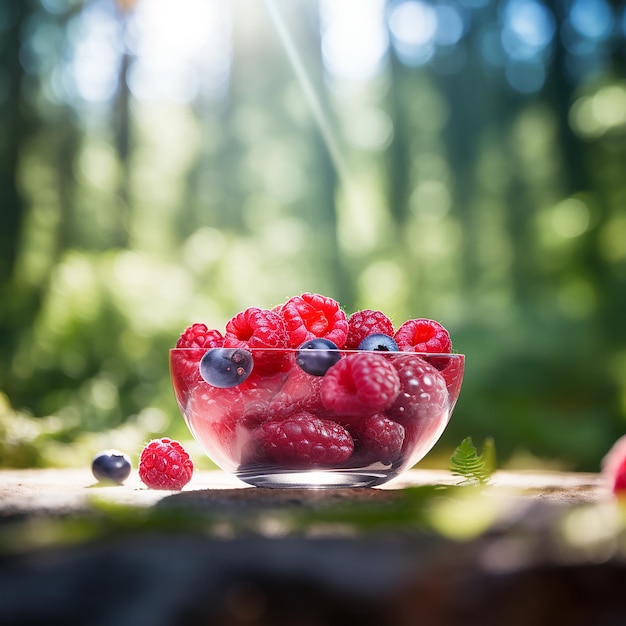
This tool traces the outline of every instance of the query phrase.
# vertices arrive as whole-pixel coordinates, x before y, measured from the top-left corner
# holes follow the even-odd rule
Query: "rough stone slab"
[[[626,606],[622,597],[626,582],[626,569],[620,537],[593,533],[589,541],[565,548],[561,537],[553,532],[552,522],[563,513],[578,512],[571,504],[600,503],[583,509],[611,509],[602,503],[611,497],[600,475],[547,472],[497,472],[492,478],[493,489],[516,501],[510,517],[472,540],[452,540],[428,531],[391,529],[380,533],[307,535],[241,531],[233,535],[210,534],[203,528],[171,526],[159,527],[123,526],[95,536],[83,536],[71,541],[50,541],[50,532],[91,517],[74,515],[89,511],[92,497],[153,510],[171,504],[222,511],[229,515],[240,510],[254,518],[255,514],[291,506],[310,515],[326,505],[395,502],[409,487],[458,483],[448,471],[413,470],[382,487],[346,489],[261,489],[248,486],[221,472],[198,471],[182,492],[149,490],[134,473],[123,486],[98,487],[89,470],[49,469],[0,471],[0,522],[0,535],[7,551],[0,553],[0,623],[4,626],[31,624],[59,624],[77,626],[133,626],[147,622],[152,626],[293,626],[345,626],[474,625],[586,626],[590,624],[626,624]],[[15,549],[11,541],[23,532],[37,540],[26,549]],[[594,529],[612,519],[601,512],[592,519]]]
[[[0,472],[0,516],[45,513],[58,514],[89,509],[92,498],[135,506],[152,506],[176,492],[153,490],[145,487],[134,472],[121,486],[100,486],[87,469],[29,469],[25,470],[7,470]],[[386,500],[397,490],[420,485],[455,485],[459,479],[444,470],[424,470],[414,469],[378,488],[328,489],[262,489],[248,486],[232,476],[220,471],[196,471],[192,480],[182,491],[191,503],[197,495],[197,501],[208,498],[231,502],[252,503],[264,502],[268,504],[290,502],[306,505],[341,500]],[[493,475],[491,483],[495,488],[506,488],[521,496],[560,502],[593,502],[605,499],[610,496],[600,474],[590,473],[534,472],[501,472]]]

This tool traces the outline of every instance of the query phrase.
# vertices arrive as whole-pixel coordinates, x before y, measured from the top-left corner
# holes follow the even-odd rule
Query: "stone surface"
[[[455,485],[457,481],[446,471],[414,470],[378,489],[261,489],[247,486],[220,472],[198,472],[182,492],[148,490],[132,475],[123,486],[99,487],[89,472],[80,470],[28,470],[0,472],[0,623],[4,626],[28,624],[114,626],[179,626],[331,626],[357,623],[361,626],[450,626],[458,624],[489,626],[626,625],[624,538],[619,526],[618,510],[599,475],[534,472],[497,472],[483,499],[469,501],[469,507],[448,512],[469,528],[487,514],[495,521],[460,538],[421,528],[414,516],[421,502],[407,497],[423,491],[410,489],[424,485]],[[373,512],[399,516],[401,524],[353,528],[350,519]],[[299,516],[315,521],[302,532],[284,523]],[[492,502],[505,503],[501,511],[490,510]],[[353,516],[333,518],[335,510]],[[576,534],[587,528],[589,536]]]
[[[30,469],[26,470],[6,470],[0,473],[0,515],[39,513],[61,513],[88,509],[93,498],[136,506],[152,506],[174,492],[152,490],[145,487],[134,472],[122,486],[100,486],[88,470],[74,469]],[[453,485],[459,481],[446,470],[416,470],[410,471],[379,488],[367,489],[261,489],[248,486],[232,476],[220,471],[196,471],[191,481],[181,493],[188,494],[187,501],[210,499],[270,504],[287,500],[296,501],[303,504],[339,500],[385,499],[392,492],[419,485]],[[494,488],[507,488],[520,495],[560,502],[590,502],[606,499],[609,495],[598,473],[528,472],[496,472],[491,481]]]

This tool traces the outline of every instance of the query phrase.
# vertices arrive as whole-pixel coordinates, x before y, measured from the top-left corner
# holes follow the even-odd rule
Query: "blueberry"
[[[251,353],[245,349],[237,348],[212,348],[207,351],[202,358],[199,367],[202,378],[208,383],[213,386],[221,388],[227,388],[234,387],[246,380],[253,368],[253,358]]]
[[[399,349],[397,344],[393,338],[383,333],[373,333],[364,338],[358,346],[358,350],[375,351],[398,351]]]
[[[105,450],[97,454],[92,461],[92,472],[96,479],[103,483],[111,483],[122,484],[126,478],[130,475],[131,469],[131,463],[128,456],[117,450]]]
[[[338,347],[334,342],[323,338],[317,338],[306,341],[299,346],[296,357],[296,361],[302,370],[312,375],[319,376],[323,376],[331,366],[335,364],[341,357]]]

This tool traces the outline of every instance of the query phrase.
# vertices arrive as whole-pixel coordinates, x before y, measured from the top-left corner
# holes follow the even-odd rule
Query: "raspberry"
[[[192,432],[202,442],[211,458],[223,468],[233,467],[241,461],[243,447],[250,437],[250,432],[268,417],[269,402],[281,387],[284,375],[280,373],[269,376],[258,376],[254,371],[245,381],[236,387],[226,388],[214,387],[204,382],[199,384],[191,390],[185,413]]]
[[[306,341],[317,338],[324,338],[330,340],[340,348],[344,346],[348,331],[348,323],[344,311],[340,308],[339,303],[332,299],[321,295],[309,293],[303,293],[302,295],[291,298],[281,307],[281,314],[284,319],[289,338],[289,346],[294,348],[299,346]]]
[[[277,393],[271,401],[268,411],[273,418],[277,417],[284,418],[296,412],[305,411],[321,416],[327,412],[321,403],[320,390],[323,377],[309,375],[297,365],[293,363],[286,380],[279,393]]]
[[[395,333],[394,338],[400,350],[405,351],[431,353],[447,353],[451,352],[451,340],[448,332],[442,325],[435,321],[429,319],[422,318],[409,320],[403,323]]]
[[[251,307],[233,317],[226,325],[223,346],[230,348],[256,349],[261,348],[288,348],[288,337],[284,321],[280,315],[271,311],[254,307]],[[279,353],[268,350],[254,353],[254,367],[260,372],[268,374],[278,371],[281,367],[285,357],[284,353]]]
[[[401,457],[402,447],[405,436],[405,428],[397,422],[388,418],[382,414],[378,413],[360,420],[356,425],[355,429],[351,431],[355,440],[356,455],[358,454],[359,463],[366,464],[377,462],[388,464],[395,462]]]
[[[267,457],[273,462],[300,468],[308,468],[337,465],[345,462],[351,455],[354,449],[354,442],[346,429],[332,421],[318,418],[308,412],[300,412],[282,421],[267,421],[257,428],[254,434],[256,440]]]
[[[191,479],[193,472],[193,463],[188,454],[179,442],[166,438],[151,440],[143,449],[140,457],[138,470],[141,480],[149,487],[154,489],[181,490]]]
[[[360,353],[347,355],[330,368],[324,377],[320,391],[322,402],[325,407],[341,415],[363,415],[375,413],[389,407],[394,401],[400,389],[400,380],[394,367],[385,357],[371,353]]]
[[[365,309],[354,313],[348,318],[348,333],[345,345],[345,349],[356,350],[364,339],[371,334],[383,334],[394,337],[394,328],[390,319],[380,311]]]
[[[399,355],[393,361],[394,367],[397,371],[400,383],[400,391],[390,408],[386,411],[386,415],[394,419],[409,419],[414,420],[425,419],[443,412],[447,411],[448,394],[445,380],[436,368],[417,355]]]
[[[223,340],[221,333],[217,330],[209,330],[205,324],[201,323],[195,323],[187,328],[180,336],[176,344],[176,348],[205,348],[221,347]],[[201,355],[204,354],[204,350],[202,350]]]
[[[385,411],[385,415],[400,423],[405,429],[403,449],[407,462],[411,463],[411,458],[419,458],[436,440],[447,422],[450,408],[445,380],[436,368],[417,355],[398,355],[394,361],[394,365],[397,369],[401,383],[401,389],[396,400],[390,408]]]
[[[181,350],[172,355],[170,363],[172,380],[177,397],[179,396],[184,400],[180,385],[183,381],[187,385],[201,380],[199,369],[199,364],[207,349],[221,347],[223,342],[222,334],[217,330],[210,330],[205,324],[195,323],[187,328],[181,335],[176,344],[176,348],[188,348],[188,350]]]
[[[459,395],[462,384],[464,371],[464,356],[457,355],[452,358],[433,358],[431,364],[439,370],[445,381],[448,391],[450,402],[450,412],[454,407]],[[441,368],[441,361],[445,361]]]
[[[286,348],[288,339],[284,322],[280,315],[271,311],[254,307],[250,307],[229,320],[226,325],[224,341],[224,347],[255,348]]]

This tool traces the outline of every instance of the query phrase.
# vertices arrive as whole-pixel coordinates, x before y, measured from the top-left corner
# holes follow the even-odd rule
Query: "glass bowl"
[[[208,456],[217,466],[248,484],[261,487],[365,487],[383,484],[415,465],[429,452],[445,430],[460,392],[464,369],[465,355],[404,352],[324,350],[268,349],[174,348],[170,350],[170,370],[176,399],[190,432]],[[234,369],[220,370],[224,362],[236,364]],[[217,371],[217,382],[210,376]]]

